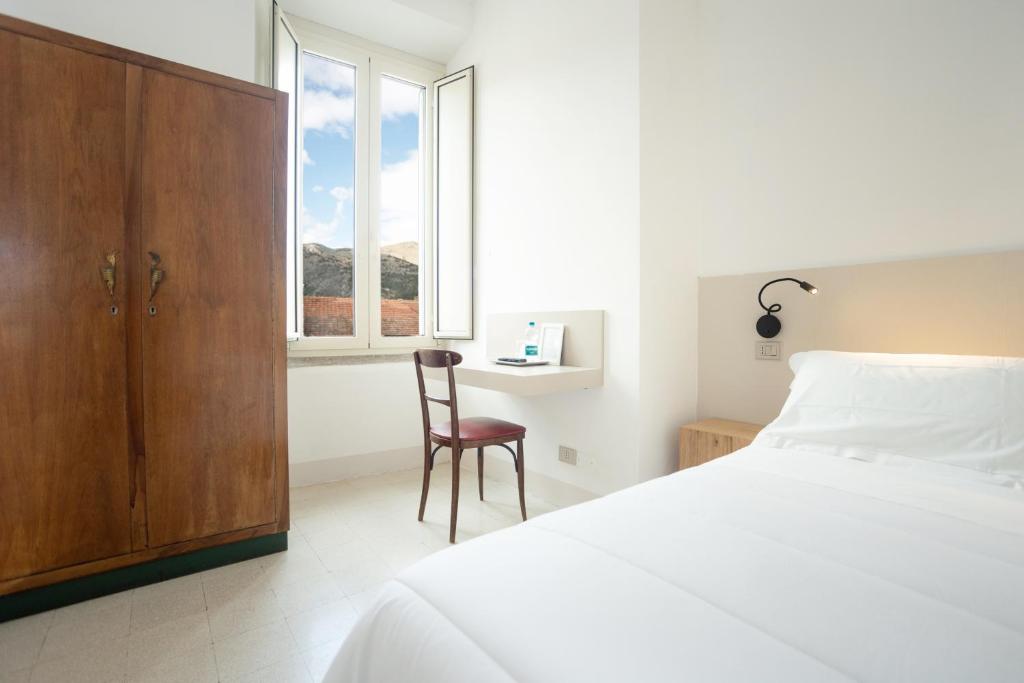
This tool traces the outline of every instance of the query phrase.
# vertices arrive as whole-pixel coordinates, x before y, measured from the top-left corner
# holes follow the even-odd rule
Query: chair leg
[[[478,471],[479,499],[483,502],[483,471],[484,465],[483,454],[484,450],[483,447],[478,447],[477,451]]]
[[[455,543],[459,494],[459,483],[460,463],[462,452],[461,449],[457,452],[453,451],[452,456],[453,471],[452,476],[452,497],[450,521],[450,543]]]
[[[524,482],[524,460],[523,439],[517,440],[517,457],[516,462],[518,485],[520,506],[523,520],[527,521],[527,515],[525,505]]]
[[[423,478],[421,498],[418,516],[418,521],[422,522],[424,515],[426,502],[429,489],[430,475],[433,464],[433,459],[429,440],[425,445],[425,454]]]

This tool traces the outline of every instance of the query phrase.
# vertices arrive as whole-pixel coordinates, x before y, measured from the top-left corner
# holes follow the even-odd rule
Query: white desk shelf
[[[599,368],[590,368],[570,366],[540,366],[522,367],[504,366],[485,361],[479,362],[466,361],[455,368],[455,379],[457,384],[478,387],[516,395],[531,396],[593,388],[601,386],[603,382],[603,370]],[[425,374],[432,379],[445,379],[445,369],[432,369],[424,368]]]
[[[486,359],[466,358],[463,363],[455,368],[456,384],[479,387],[515,395],[532,396],[600,387],[603,383],[603,364],[604,312],[600,310],[566,311],[504,313],[488,315],[486,338]],[[563,342],[563,366],[548,365],[523,367],[500,365],[487,360],[515,354],[515,341],[530,320],[540,325],[544,323],[565,323],[565,334]],[[424,368],[425,375],[433,379],[445,379],[445,370]]]

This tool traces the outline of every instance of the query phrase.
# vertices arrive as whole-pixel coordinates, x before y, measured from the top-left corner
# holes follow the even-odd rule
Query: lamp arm
[[[769,307],[763,303],[762,296],[766,288],[773,284],[780,282],[790,281],[798,284],[799,286],[803,282],[793,277],[785,277],[770,281],[763,285],[758,294],[758,301],[762,308],[770,315],[779,312],[782,308],[781,304],[773,304]]]

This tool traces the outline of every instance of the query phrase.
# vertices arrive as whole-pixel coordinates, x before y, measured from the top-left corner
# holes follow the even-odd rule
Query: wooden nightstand
[[[680,430],[679,449],[679,469],[696,466],[733,452],[750,444],[764,425],[714,418],[703,420],[683,426]]]

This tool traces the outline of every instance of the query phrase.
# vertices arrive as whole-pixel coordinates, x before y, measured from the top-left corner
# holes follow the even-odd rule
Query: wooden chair
[[[492,418],[480,417],[459,419],[453,367],[462,362],[463,358],[458,352],[426,349],[414,352],[421,406],[424,434],[424,461],[423,484],[418,519],[423,519],[435,454],[443,446],[452,450],[452,490],[450,528],[450,543],[455,543],[459,490],[460,460],[464,449],[477,448],[479,498],[483,501],[483,451],[486,446],[501,446],[512,454],[517,474],[520,507],[523,520],[527,520],[524,491],[523,441],[527,429],[520,425]],[[447,368],[448,400],[426,395],[422,366],[433,368]],[[431,424],[428,406],[429,401],[450,407],[450,421],[435,425]],[[507,445],[516,441],[516,452]]]

